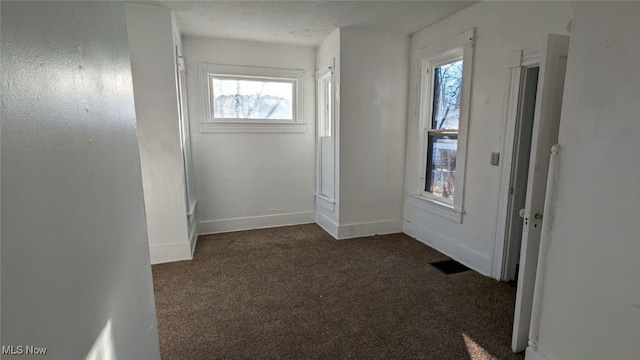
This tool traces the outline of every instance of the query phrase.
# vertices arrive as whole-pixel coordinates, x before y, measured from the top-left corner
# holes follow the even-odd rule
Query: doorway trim
[[[509,251],[506,234],[507,222],[507,214],[509,203],[509,190],[513,161],[513,151],[515,141],[520,89],[523,82],[522,75],[526,68],[539,65],[541,61],[541,49],[539,46],[515,51],[509,54],[508,61],[509,76],[507,87],[509,89],[505,103],[505,117],[503,123],[503,133],[502,160],[503,164],[499,184],[499,196],[497,220],[495,234],[493,262],[492,277],[498,280],[504,280]]]

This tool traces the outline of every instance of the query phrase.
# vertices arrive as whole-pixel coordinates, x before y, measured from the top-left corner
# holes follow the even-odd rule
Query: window
[[[204,118],[201,124],[201,132],[305,132],[305,125],[302,121],[302,91],[304,71],[296,70],[205,64],[198,64],[198,70],[202,83]]]
[[[421,63],[420,76],[419,126],[421,130],[419,136],[419,188],[416,193],[417,197],[429,203],[431,208],[438,212],[444,212],[461,221],[464,180],[464,166],[466,142],[466,133],[469,114],[469,99],[473,41],[473,29],[454,38],[422,49],[418,56]]]
[[[331,66],[325,66],[316,72],[317,83],[316,91],[317,101],[317,123],[316,156],[316,203],[323,206],[329,211],[334,212],[335,208],[334,194],[335,190],[335,144],[333,131],[335,130],[334,123],[333,102],[334,104],[334,92],[333,88],[334,80],[333,70],[334,66],[332,61]]]
[[[213,75],[212,73],[209,77],[210,88],[209,92],[211,108],[212,120],[251,120],[255,119],[264,120],[293,120],[294,98],[294,81],[279,81],[268,79]]]
[[[433,67],[432,106],[430,124],[427,129],[427,151],[425,191],[444,201],[453,201],[455,190],[456,161],[460,114],[460,105],[462,86],[463,60],[457,58]]]
[[[318,82],[318,136],[323,137],[331,137],[332,119],[332,73],[330,67],[329,70],[319,77]]]

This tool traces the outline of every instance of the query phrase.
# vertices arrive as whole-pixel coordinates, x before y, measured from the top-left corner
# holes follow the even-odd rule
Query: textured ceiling
[[[316,46],[335,29],[345,27],[355,27],[364,29],[398,33],[411,34],[456,12],[476,2],[474,1],[152,1],[151,3],[173,9],[177,16],[183,35],[246,40]]]

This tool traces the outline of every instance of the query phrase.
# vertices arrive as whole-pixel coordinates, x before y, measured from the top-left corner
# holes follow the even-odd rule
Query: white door
[[[536,99],[538,87],[539,69],[539,62],[533,66],[520,68],[521,76],[517,115],[514,136],[514,144],[512,152],[512,162],[508,196],[505,235],[505,254],[502,281],[511,281],[516,279],[517,269],[520,259],[521,244],[524,221],[519,212],[525,207],[526,196],[533,127],[535,116]]]
[[[513,334],[512,341],[512,348],[514,352],[524,351],[527,347],[532,308],[537,263],[542,223],[544,216],[543,212],[549,161],[552,146],[557,143],[569,42],[569,37],[560,35],[549,35],[546,44],[542,48],[539,78],[529,166],[528,179],[521,248]]]

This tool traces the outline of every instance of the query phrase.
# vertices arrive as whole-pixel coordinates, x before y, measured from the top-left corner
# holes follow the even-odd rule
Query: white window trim
[[[306,133],[306,125],[304,121],[304,78],[307,73],[303,70],[229,65],[198,63],[197,70],[199,81],[202,116],[200,123],[200,133]],[[230,77],[234,78],[243,77],[250,79],[283,81],[293,83],[294,89],[293,120],[232,119],[213,119],[211,115],[209,79],[211,75],[223,77]]]
[[[316,97],[319,101],[319,95],[323,90],[323,80],[329,79],[331,83],[331,92],[329,101],[331,102],[331,122],[330,127],[331,137],[335,140],[335,77],[334,70],[336,60],[332,59],[331,63],[316,71]],[[335,188],[333,196],[329,196],[322,193],[322,185],[321,152],[319,121],[317,121],[316,138],[316,192],[315,190],[316,203],[321,205],[331,212],[335,212]],[[332,150],[333,156],[333,186],[335,187],[336,179],[336,168],[335,145]],[[316,107],[316,119],[320,119],[322,112],[319,102]]]
[[[429,212],[455,222],[460,223],[462,222],[462,216],[464,212],[453,208],[450,204],[443,203],[438,201],[435,197],[428,198],[423,196],[410,194],[407,199],[410,205],[415,208],[425,211]]]
[[[316,107],[317,113],[316,118],[319,119],[327,115],[327,112],[320,100],[328,101],[325,92],[325,86],[327,82],[330,82],[333,88],[334,76],[331,66],[326,66],[316,72],[316,100],[317,102]],[[330,136],[332,136],[333,125],[332,122],[333,114],[329,114],[330,118],[328,123]],[[328,98],[330,105],[333,111],[333,90],[331,88]],[[320,136],[324,133],[326,129],[321,129],[319,121],[317,124],[317,135]]]
[[[452,38],[436,44],[422,48],[418,53],[419,66],[418,73],[418,97],[416,114],[418,114],[419,123],[416,170],[417,188],[409,193],[412,205],[419,208],[459,223],[462,222],[465,179],[467,138],[468,130],[473,57],[474,30],[473,28]],[[461,109],[459,122],[455,190],[454,198],[452,204],[426,191],[425,190],[426,175],[427,131],[430,127],[432,104],[433,78],[431,75],[434,67],[457,58],[463,58],[463,78],[461,100]]]

